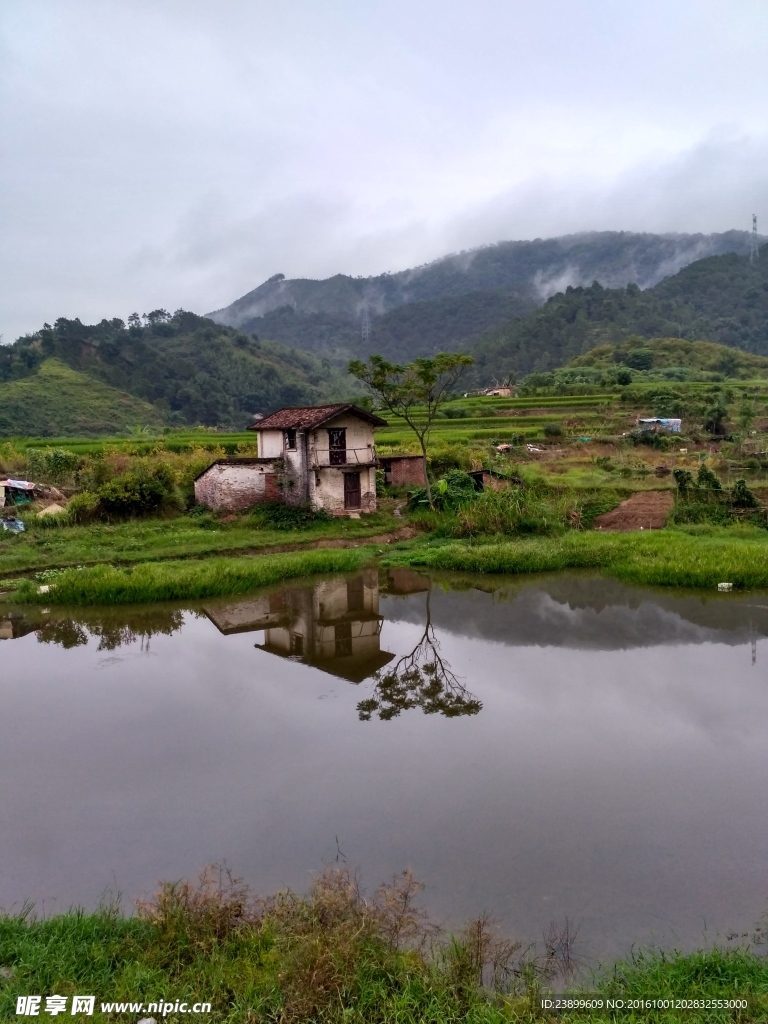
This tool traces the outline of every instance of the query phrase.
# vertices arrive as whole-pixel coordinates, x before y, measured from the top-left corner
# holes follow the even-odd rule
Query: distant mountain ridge
[[[411,356],[427,355],[442,348],[460,348],[484,332],[529,312],[566,287],[591,285],[595,280],[609,289],[634,284],[645,289],[700,258],[731,252],[746,254],[749,250],[749,232],[731,231],[717,234],[658,234],[622,232],[595,232],[528,241],[507,241],[444,257],[420,267],[366,278],[338,274],[325,280],[287,279],[279,273],[222,309],[207,314],[213,321],[291,346],[341,359],[367,354],[362,351],[362,321],[366,311],[370,317],[372,350],[396,357],[404,350]],[[435,323],[440,323],[440,337],[435,336]]]
[[[624,288],[607,289],[596,283],[586,287],[571,287],[549,299],[540,309],[482,335],[467,350],[475,356],[474,376],[478,380],[552,370],[602,345],[619,345],[633,335],[642,338],[673,338],[713,342],[760,356],[768,356],[768,244],[753,263],[747,256],[730,253],[699,260],[644,291],[632,284]]]

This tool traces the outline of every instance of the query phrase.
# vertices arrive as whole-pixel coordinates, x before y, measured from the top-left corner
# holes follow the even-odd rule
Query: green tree
[[[754,404],[746,399],[739,409],[738,414],[738,421],[745,433],[748,432],[756,417],[756,410]]]
[[[417,437],[426,463],[429,434],[440,407],[447,401],[466,368],[475,362],[471,356],[459,353],[439,353],[432,358],[418,358],[414,362],[404,365],[390,363],[379,355],[373,354],[367,364],[357,359],[349,363],[349,372],[364,384],[369,393],[393,414],[402,417]],[[428,503],[434,505],[428,474],[425,474]]]

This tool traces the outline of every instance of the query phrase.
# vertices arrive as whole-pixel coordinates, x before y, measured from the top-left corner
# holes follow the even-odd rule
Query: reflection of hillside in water
[[[520,579],[502,584],[492,578],[448,580],[450,590],[433,589],[432,616],[438,629],[513,646],[534,646],[602,650],[616,650],[665,645],[715,643],[734,646],[749,643],[768,636],[768,596],[762,593],[732,594],[677,592],[634,587],[606,578],[563,575]],[[420,623],[424,610],[408,602],[399,602],[393,615],[402,621]]]

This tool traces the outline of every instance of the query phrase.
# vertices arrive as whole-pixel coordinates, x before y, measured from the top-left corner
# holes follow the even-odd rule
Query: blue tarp
[[[25,525],[22,520],[15,518],[4,518],[0,521],[4,530],[14,533],[18,533],[25,532]]]

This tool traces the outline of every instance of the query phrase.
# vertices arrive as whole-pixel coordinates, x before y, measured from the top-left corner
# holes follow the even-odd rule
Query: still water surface
[[[404,570],[370,571],[180,610],[171,606],[21,613],[0,622],[0,907],[34,899],[46,913],[96,902],[103,889],[120,890],[127,904],[160,879],[194,875],[205,863],[224,860],[261,891],[306,886],[310,873],[331,862],[359,868],[370,887],[408,865],[427,884],[426,903],[435,914],[454,923],[487,908],[515,935],[535,940],[552,919],[577,921],[583,950],[596,954],[624,953],[632,942],[660,941],[690,947],[731,929],[746,930],[761,916],[768,891],[768,597],[691,595],[645,590],[585,576],[500,580],[432,581]]]

